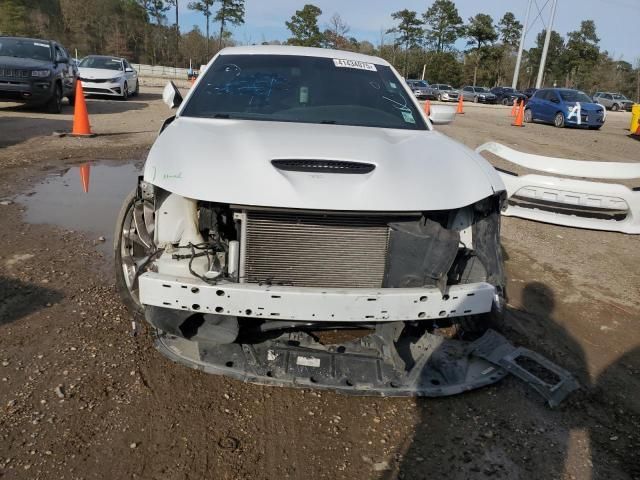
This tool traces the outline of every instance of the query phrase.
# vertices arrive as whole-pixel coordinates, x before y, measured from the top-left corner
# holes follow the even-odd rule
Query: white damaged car
[[[435,131],[432,124],[452,121],[453,107],[434,106],[429,119],[394,68],[382,59],[343,51],[283,46],[252,46],[223,49],[207,66],[184,100],[172,83],[165,88],[164,100],[178,111],[166,121],[149,154],[138,187],[125,202],[117,224],[115,250],[117,285],[126,304],[153,327],[157,347],[171,359],[211,372],[258,383],[331,388],[348,392],[387,395],[448,395],[495,382],[507,374],[489,355],[496,345],[509,343],[491,330],[472,344],[437,334],[444,326],[467,334],[486,331],[492,318],[497,318],[504,299],[505,280],[500,242],[500,214],[506,190],[496,171],[477,153]],[[347,338],[330,341],[322,338],[326,330],[348,330]]]

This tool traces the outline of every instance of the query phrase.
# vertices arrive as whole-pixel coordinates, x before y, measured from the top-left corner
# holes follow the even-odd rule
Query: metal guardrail
[[[161,78],[186,80],[188,76],[188,69],[164,66],[156,66],[131,63],[132,67],[137,71],[139,76],[144,77],[157,77]]]

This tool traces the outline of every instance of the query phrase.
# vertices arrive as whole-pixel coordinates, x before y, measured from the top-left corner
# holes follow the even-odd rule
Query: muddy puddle
[[[69,168],[63,171],[48,175],[43,181],[31,188],[29,192],[16,197],[15,201],[25,206],[24,220],[29,223],[54,225],[69,230],[84,232],[95,241],[97,247],[108,259],[111,255],[116,219],[124,199],[137,184],[137,176],[141,174],[142,164],[124,164],[114,165],[98,162]]]

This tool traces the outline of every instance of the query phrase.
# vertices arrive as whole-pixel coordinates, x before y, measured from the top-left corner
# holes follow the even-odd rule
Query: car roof
[[[5,38],[16,39],[30,41],[46,43],[51,44],[56,43],[55,41],[35,38],[25,37],[16,36],[4,35],[0,35],[0,39]]]
[[[119,61],[126,60],[122,57],[114,56],[104,55],[88,55],[82,58],[103,58],[114,59],[121,60]]]
[[[249,45],[247,46],[228,47],[223,49],[218,53],[221,55],[285,55],[330,58],[335,58],[365,62],[385,66],[391,66],[387,61],[381,58],[348,51],[310,47],[304,47],[284,45]]]

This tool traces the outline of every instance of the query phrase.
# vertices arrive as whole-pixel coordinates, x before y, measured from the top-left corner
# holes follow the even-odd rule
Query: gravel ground
[[[92,139],[56,138],[50,132],[71,128],[72,111],[68,106],[62,115],[50,115],[14,106],[0,106],[0,309],[0,479],[87,479],[92,478],[201,479],[343,478],[356,479],[640,479],[640,237],[571,229],[505,217],[503,235],[509,281],[508,338],[542,353],[576,374],[584,388],[559,408],[550,410],[527,386],[511,377],[492,387],[450,398],[432,399],[357,398],[323,392],[254,386],[174,365],[155,351],[148,335],[130,336],[130,318],[115,294],[110,258],[101,239],[111,236],[112,221],[104,221],[103,230],[80,231],[61,224],[26,224],[24,203],[18,195],[32,195],[44,179],[90,160],[114,166],[142,162],[167,112],[157,88],[143,87],[140,97],[125,102],[89,99],[92,127],[100,136]],[[491,139],[530,152],[581,159],[640,161],[640,142],[626,136],[630,114],[611,113],[602,132],[562,129],[536,124],[519,129],[510,126],[509,109],[468,105],[465,115],[438,129],[473,148]]]

